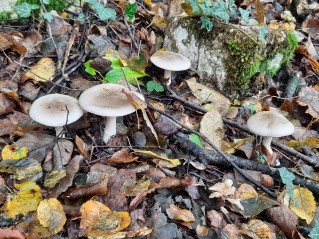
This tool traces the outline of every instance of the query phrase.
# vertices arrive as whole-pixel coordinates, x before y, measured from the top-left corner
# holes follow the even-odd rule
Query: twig
[[[262,185],[251,177],[251,176],[246,174],[238,165],[218,148],[204,135],[184,125],[177,120],[172,117],[168,114],[162,111],[157,109],[154,107],[148,104],[148,108],[150,108],[167,117],[173,121],[181,126],[188,131],[197,135],[207,142],[218,154],[222,156],[222,158],[229,162],[235,170],[237,170],[239,174],[240,174],[246,179],[265,192],[270,196],[277,199],[277,195],[269,190],[269,189]]]

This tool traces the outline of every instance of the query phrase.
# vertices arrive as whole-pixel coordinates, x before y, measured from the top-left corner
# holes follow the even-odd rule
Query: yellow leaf
[[[18,160],[27,157],[28,151],[29,150],[25,147],[19,148],[18,146],[14,145],[6,145],[3,149],[1,155],[3,160]]]
[[[152,7],[153,3],[152,4],[152,0],[144,0],[142,1],[150,7]]]
[[[235,197],[243,200],[245,199],[249,199],[258,197],[258,194],[254,188],[254,187],[249,184],[243,183],[245,184],[241,184],[241,186],[237,189],[235,193]]]
[[[52,199],[41,201],[37,209],[37,217],[41,225],[49,229],[49,231],[53,234],[55,234],[62,230],[63,227],[66,221],[66,216],[63,207],[60,202],[56,199],[54,198],[50,198]]]
[[[291,22],[271,22],[267,25],[272,29],[275,30],[279,29],[280,30],[291,31],[295,30],[296,26],[295,23]]]
[[[50,58],[43,58],[39,61],[33,66],[31,68],[21,79],[23,81],[30,79],[34,80],[38,82],[45,82],[50,81],[53,76],[54,76],[56,68],[55,67],[53,60]]]
[[[259,220],[250,220],[248,224],[242,224],[242,228],[241,233],[255,239],[270,239],[274,238],[272,236],[271,230],[268,225],[263,222]]]
[[[154,16],[151,23],[152,24],[159,28],[165,29],[167,27],[167,23],[168,24],[166,19],[162,17],[156,16]]]
[[[177,166],[181,164],[179,159],[169,159],[165,157],[158,155],[151,151],[137,150],[134,151],[137,153],[138,153],[149,156],[153,158],[156,158],[168,161],[172,163],[173,165]]]
[[[293,148],[298,151],[303,147],[305,146],[311,149],[318,148],[319,148],[319,139],[314,137],[308,137],[307,139],[299,141],[295,140],[291,140],[288,142],[288,146]]]
[[[298,187],[293,190],[293,196],[289,206],[290,209],[297,214],[300,218],[305,219],[308,224],[310,224],[315,214],[316,208],[316,204],[315,199],[311,191],[306,188]]]
[[[28,213],[36,210],[38,205],[41,200],[41,196],[40,187],[34,182],[25,182],[21,184],[15,184],[14,187],[20,191],[16,194],[8,196],[6,204],[4,205],[4,209],[6,213],[10,218],[14,218],[19,214],[27,215]]]

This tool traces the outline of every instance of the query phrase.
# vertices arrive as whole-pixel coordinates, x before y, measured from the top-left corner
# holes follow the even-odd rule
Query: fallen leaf
[[[89,157],[91,153],[92,145],[90,145],[86,143],[77,135],[76,134],[75,143],[78,148],[80,152],[85,158],[89,158]]]
[[[258,197],[258,194],[252,185],[244,183],[245,184],[241,184],[239,188],[237,189],[235,193],[235,197],[241,199],[249,199],[253,198]]]
[[[170,204],[169,208],[166,209],[166,212],[169,218],[174,220],[178,220],[184,222],[194,222],[195,220],[195,218],[191,211],[184,209],[182,209],[178,207],[173,204]]]
[[[15,109],[16,105],[13,100],[9,99],[5,94],[6,93],[0,92],[0,115],[4,115],[10,113]]]
[[[318,105],[319,99],[319,91],[314,89],[313,87],[302,87],[298,93],[299,98],[298,100],[304,103],[308,104],[308,106],[311,106],[319,115],[319,103]]]
[[[291,201],[289,205],[289,208],[301,218],[306,220],[307,223],[310,224],[315,214],[316,208],[316,204],[315,199],[312,193],[309,189],[300,187],[298,187],[293,190],[293,195],[291,199]]]
[[[313,137],[308,137],[307,139],[298,141],[296,140],[290,140],[287,145],[289,146],[287,147],[291,147],[298,151],[302,149],[302,148],[306,146],[307,147],[310,149],[314,149],[319,148],[319,138]]]
[[[59,169],[68,164],[71,158],[73,151],[74,146],[72,142],[68,140],[64,139],[60,139],[58,140],[57,140],[53,148],[53,158],[55,166],[55,168],[57,168]]]
[[[243,239],[243,237],[240,232],[240,231],[235,224],[228,224],[223,228],[222,233],[225,234],[225,238],[230,239]]]
[[[281,205],[278,207],[272,207],[267,209],[266,211],[272,223],[273,223],[290,238],[293,238],[293,236],[297,231],[298,220],[298,216],[287,207],[285,205]]]
[[[18,230],[14,229],[5,228],[1,228],[0,231],[0,238],[3,239],[25,239],[26,237],[26,235]]]
[[[292,22],[270,22],[268,25],[271,29],[276,30],[277,30],[294,31],[296,27],[296,24]]]
[[[295,51],[295,53],[303,55],[310,63],[315,73],[319,74],[319,62],[312,57],[308,52],[306,48],[302,46],[299,46]]]
[[[35,211],[37,210],[38,204],[39,204],[41,200],[41,196],[40,187],[34,182],[25,182],[23,183],[14,185],[17,190],[20,190],[15,194],[8,195],[7,200],[3,208],[7,216],[11,218],[14,218],[21,213],[25,216],[26,215],[30,212]]]
[[[202,237],[204,237],[208,236],[209,230],[209,228],[201,225],[199,223],[196,227],[196,234]]]
[[[49,231],[53,234],[55,234],[61,231],[67,219],[62,206],[60,202],[56,199],[54,198],[50,198],[52,199],[46,200],[46,199],[40,202],[37,209],[37,217],[41,225],[47,228],[49,228]]]
[[[6,145],[2,150],[1,155],[3,160],[18,160],[22,158],[27,157],[28,151],[29,150],[25,147],[23,147],[19,148],[18,146],[14,145]]]
[[[130,149],[122,149],[113,154],[112,157],[107,160],[108,163],[128,163],[136,161],[139,158],[130,154]]]
[[[259,220],[250,220],[248,224],[244,224],[243,222],[242,226],[241,233],[250,237],[254,239],[270,239],[274,238],[272,236],[271,230],[267,224]]]
[[[145,120],[147,125],[150,129],[157,142],[158,143],[159,143],[158,136],[148,116],[146,113],[145,109],[141,109],[143,116],[144,120]]]
[[[264,25],[265,17],[265,12],[263,4],[262,5],[261,0],[257,0],[255,1],[256,3],[256,11],[257,15],[256,18],[260,26],[263,26]]]
[[[62,169],[63,170],[54,170],[49,173],[46,178],[44,182],[44,186],[48,188],[53,188],[60,180],[66,176],[66,170]]]
[[[33,66],[31,68],[25,75],[21,77],[21,81],[23,82],[29,79],[31,79],[38,82],[46,82],[51,80],[55,73],[55,65],[52,59],[50,58],[43,58],[39,61]]]
[[[210,225],[214,228],[219,229],[223,229],[226,225],[227,224],[225,220],[224,220],[222,215],[220,214],[222,213],[220,213],[215,210],[211,210],[207,212],[207,216],[210,222]]]
[[[198,83],[197,83],[195,78],[190,78],[192,79],[186,80],[186,81],[192,92],[195,97],[203,104],[207,105],[207,104],[211,105],[219,111],[220,115],[224,116],[227,112],[229,107],[231,104],[228,98],[221,94],[215,90],[208,87],[202,84]]]
[[[171,163],[175,166],[177,166],[181,164],[179,159],[168,159],[167,157],[158,155],[155,153],[151,151],[136,150],[133,152],[137,153],[152,157],[153,158],[161,159],[167,161]]]
[[[222,118],[218,111],[216,109],[212,109],[203,116],[201,121],[200,124],[200,133],[206,136],[213,144],[219,148],[220,148],[222,143],[222,139],[224,138],[224,128]],[[206,148],[211,148],[211,146],[204,142],[203,143]]]

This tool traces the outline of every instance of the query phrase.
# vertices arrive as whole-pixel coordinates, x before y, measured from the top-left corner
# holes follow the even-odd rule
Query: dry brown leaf
[[[56,68],[55,67],[54,61],[50,58],[43,58],[39,61],[33,66],[31,68],[25,75],[21,77],[21,82],[23,82],[29,79],[36,80],[34,81],[41,82],[45,82],[50,81],[53,76],[54,76]]]
[[[62,230],[63,227],[67,219],[63,208],[61,204],[57,199],[53,198],[50,199],[41,201],[37,209],[37,217],[41,225],[49,229],[49,231],[53,234],[55,234]]]
[[[265,17],[265,12],[263,4],[262,5],[261,0],[255,0],[256,2],[256,10],[257,16],[256,18],[259,24],[260,25],[264,25]]]
[[[195,220],[195,218],[191,211],[184,209],[182,209],[178,207],[173,204],[170,204],[170,207],[166,209],[166,212],[169,218],[175,220],[177,220],[185,222],[194,222]]]
[[[91,152],[92,145],[86,144],[77,134],[76,137],[75,141],[76,145],[78,148],[80,152],[85,158],[89,158],[89,157],[91,153],[90,150]]]
[[[112,155],[113,156],[106,161],[109,163],[128,163],[136,161],[139,157],[134,156],[131,154],[129,149],[123,149],[119,151],[118,151]]]
[[[222,215],[218,212],[215,210],[211,210],[207,212],[207,216],[210,222],[210,225],[214,228],[219,229],[223,229],[226,225],[227,224],[225,220],[224,220]]]
[[[209,230],[210,229],[206,227],[198,224],[196,228],[196,234],[200,236],[204,237],[208,236]]]
[[[21,55],[24,55],[26,52],[26,48],[15,40],[13,36],[5,33],[1,33],[1,36],[7,40],[7,41],[11,43],[11,47],[10,45],[11,50],[16,52]],[[19,37],[17,35],[17,40],[18,38],[22,39],[22,37],[20,34]]]
[[[2,51],[6,50],[12,46],[12,43],[6,39],[6,38],[1,35],[5,33],[2,33],[1,31],[0,36],[0,50]]]
[[[252,185],[244,183],[245,184],[241,184],[239,188],[237,189],[235,193],[235,197],[243,200],[245,199],[249,199],[258,197],[258,193],[257,192]]]
[[[290,238],[293,238],[293,236],[297,231],[298,220],[298,216],[287,207],[285,205],[281,205],[278,207],[273,207],[269,208],[266,210],[267,214],[272,222],[273,223]]]
[[[230,239],[243,239],[243,237],[240,232],[240,231],[235,224],[228,224],[223,228],[222,232],[226,234],[225,238]]]

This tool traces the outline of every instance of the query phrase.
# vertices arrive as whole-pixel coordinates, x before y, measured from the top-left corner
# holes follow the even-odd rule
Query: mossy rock
[[[212,32],[208,32],[204,29],[200,29],[200,22],[192,18],[185,18],[172,21],[167,30],[164,42],[164,47],[170,50],[181,53],[190,59],[193,67],[200,76],[200,82],[218,89],[223,93],[230,94],[244,93],[249,87],[251,79],[257,72],[264,72],[271,77],[284,65],[288,64],[297,46],[297,39],[293,32],[277,31],[269,31],[267,35],[266,42],[261,42],[258,38],[259,30],[257,26],[233,26],[229,24],[215,23],[214,28]]]
[[[41,0],[5,0],[0,6],[0,19],[7,20],[11,20],[18,19],[19,17],[17,13],[14,9],[14,6],[19,5],[26,2],[26,3],[33,4],[40,6],[41,6],[40,1]],[[62,0],[51,0],[49,5],[45,5],[47,11],[48,11],[54,10],[58,12],[68,7],[69,4],[66,1]],[[41,10],[34,10],[33,12],[37,18]]]

